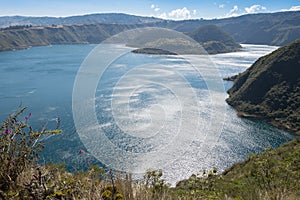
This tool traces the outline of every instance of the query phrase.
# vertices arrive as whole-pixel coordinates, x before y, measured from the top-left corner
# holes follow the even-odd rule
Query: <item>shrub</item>
[[[20,175],[27,169],[31,168],[33,164],[36,160],[38,158],[38,154],[41,150],[43,146],[39,140],[41,136],[51,134],[57,134],[62,132],[59,130],[48,130],[34,131],[32,127],[29,125],[27,123],[32,113],[30,113],[21,120],[20,118],[27,107],[22,108],[16,113],[8,116],[8,120],[4,121],[0,128],[0,197],[4,198],[8,198],[6,194],[16,195],[14,191],[18,191],[19,186],[17,181]]]

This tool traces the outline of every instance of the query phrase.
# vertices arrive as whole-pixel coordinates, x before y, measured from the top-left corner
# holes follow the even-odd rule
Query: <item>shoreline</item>
[[[65,43],[49,44],[41,44],[35,45],[21,46],[14,48],[12,48],[0,49],[0,53],[5,52],[13,51],[17,51],[29,49],[36,47],[44,47],[56,45],[80,45],[84,44],[89,45],[89,44],[93,44],[95,43],[83,42],[80,42],[76,43]]]
[[[293,128],[288,126],[289,125],[282,124],[284,123],[277,122],[274,120],[266,118],[265,117],[253,114],[249,114],[245,112],[236,110],[234,107],[233,107],[237,112],[238,117],[244,118],[255,119],[263,121],[273,126],[283,130],[291,132],[298,136],[300,136],[300,132]]]

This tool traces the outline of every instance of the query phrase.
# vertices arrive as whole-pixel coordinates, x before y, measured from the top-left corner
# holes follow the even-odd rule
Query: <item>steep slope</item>
[[[277,126],[282,127],[300,133],[300,39],[286,46],[282,47],[268,55],[260,58],[248,69],[234,78],[234,86],[228,91],[229,95],[227,102],[239,111],[239,114],[246,117],[256,117],[261,118]]]

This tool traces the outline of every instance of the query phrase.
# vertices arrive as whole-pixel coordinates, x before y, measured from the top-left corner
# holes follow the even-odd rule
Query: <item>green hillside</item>
[[[286,46],[282,47],[268,55],[259,58],[249,69],[235,77],[234,84],[232,88],[228,91],[229,95],[227,102],[235,108],[236,108],[240,115],[246,117],[252,117],[264,119],[276,126],[281,127],[300,133],[300,39]]]

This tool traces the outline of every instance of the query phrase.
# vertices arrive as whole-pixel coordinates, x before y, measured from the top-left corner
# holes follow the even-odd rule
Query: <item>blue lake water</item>
[[[96,115],[99,125],[112,145],[127,152],[136,155],[137,162],[129,164],[123,153],[117,161],[120,169],[128,169],[124,165],[130,165],[130,171],[142,173],[147,168],[162,168],[168,181],[174,183],[204,169],[210,169],[214,167],[223,170],[238,161],[245,159],[250,153],[259,152],[268,146],[277,147],[283,143],[294,138],[293,134],[273,127],[261,121],[238,118],[235,111],[224,102],[227,96],[226,91],[232,84],[221,79],[242,72],[258,58],[276,49],[276,47],[257,45],[243,45],[243,51],[239,52],[207,56],[188,56],[184,58],[177,56],[158,56],[129,53],[120,57],[110,64],[104,72],[96,88],[95,95],[91,102],[95,107]],[[55,46],[36,47],[25,50],[5,52],[0,53],[0,71],[1,75],[0,84],[0,119],[3,120],[20,106],[29,106],[27,112],[33,113],[30,121],[34,128],[40,129],[45,125],[50,128],[55,127],[57,117],[61,118],[61,127],[63,134],[44,140],[46,147],[43,153],[43,161],[48,162],[66,162],[68,167],[75,170],[83,167],[92,155],[96,155],[105,162],[112,154],[106,151],[105,144],[100,141],[92,145],[86,144],[86,140],[81,141],[83,136],[78,134],[74,125],[72,107],[72,95],[75,78],[82,62],[96,45],[59,45]],[[83,155],[78,154],[78,150],[86,148],[97,153]],[[94,131],[93,127],[86,127],[86,134]],[[222,83],[222,88],[216,87],[215,83]],[[213,66],[217,71],[209,71]]]

